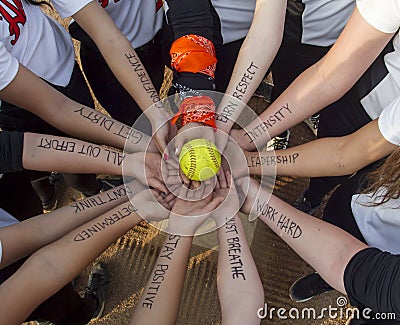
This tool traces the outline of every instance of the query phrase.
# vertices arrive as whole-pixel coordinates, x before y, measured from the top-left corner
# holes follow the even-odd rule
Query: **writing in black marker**
[[[278,164],[284,165],[287,164],[294,164],[299,156],[298,152],[290,155],[276,155],[260,156],[256,156],[246,157],[249,169],[251,167],[257,167],[265,165],[268,166],[274,166]]]
[[[74,111],[75,113],[79,113],[82,117],[90,121],[91,123],[96,124],[100,126],[105,128],[106,130],[110,131],[114,124],[114,121],[100,113],[98,113],[92,109],[90,108],[85,107],[81,107],[80,109]]]
[[[160,254],[161,259],[162,258],[166,258],[169,260],[171,260],[171,256],[176,248],[180,239],[181,239],[181,236],[177,235],[170,235],[167,239]]]
[[[225,123],[227,123],[235,113],[238,107],[238,104],[230,100],[229,100],[227,105],[224,106],[221,113],[217,114],[216,119],[218,121]]]
[[[240,81],[237,85],[233,94],[233,97],[235,97],[239,99],[242,99],[243,95],[245,94],[247,90],[251,80],[253,80],[254,75],[259,68],[253,63],[255,62],[251,62],[250,66],[248,67],[246,71],[243,75]]]
[[[47,149],[47,150],[52,149],[59,151],[68,152],[74,152],[75,150],[76,142],[72,141],[61,140],[55,139],[50,139],[42,137],[38,146],[38,148]]]
[[[252,143],[266,132],[273,126],[284,119],[289,115],[293,113],[292,112],[289,107],[287,103],[286,105],[282,107],[275,113],[267,117],[266,121],[263,122],[259,124],[255,127],[245,133],[248,137],[250,141],[248,142]]]
[[[139,58],[136,54],[132,53],[127,53],[129,54],[125,54],[125,56],[132,67],[137,76],[138,77],[143,88],[155,105],[155,106],[160,108],[162,107],[162,103],[160,101],[159,95],[157,91],[152,84],[151,80],[146,71]]]
[[[157,264],[154,269],[151,278],[150,285],[146,291],[145,296],[145,298],[142,304],[142,307],[145,308],[151,309],[153,305],[158,292],[161,285],[165,278],[165,274],[169,267],[169,265],[165,264]]]
[[[74,213],[82,212],[82,211],[114,201],[123,197],[128,194],[132,194],[132,190],[127,186],[118,188],[103,194],[99,194],[83,200],[76,202],[69,206],[75,209]]]
[[[120,129],[116,132],[114,134],[127,140],[129,139],[133,144],[138,144],[141,140],[143,137],[143,133],[127,126],[126,125],[122,125]]]
[[[77,242],[84,241],[93,237],[94,235],[111,226],[117,222],[129,216],[133,213],[136,213],[137,209],[130,204],[126,207],[121,208],[111,215],[107,216],[103,220],[92,225],[92,226],[81,231],[74,237],[74,241]]]

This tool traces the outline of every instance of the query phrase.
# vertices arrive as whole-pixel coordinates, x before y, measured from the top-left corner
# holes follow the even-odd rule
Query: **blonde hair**
[[[377,195],[377,202],[374,203],[373,206],[377,206],[387,202],[392,199],[398,199],[400,196],[400,147],[398,147],[386,160],[382,165],[368,175],[368,188],[364,191],[367,193],[373,193],[374,196]],[[384,188],[385,190],[378,195],[378,190]]]

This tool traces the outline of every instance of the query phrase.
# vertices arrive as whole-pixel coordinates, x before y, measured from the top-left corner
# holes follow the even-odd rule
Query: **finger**
[[[222,196],[218,195],[217,195],[213,197],[211,201],[207,204],[206,208],[205,208],[208,213],[214,210],[223,202],[224,198]]]
[[[165,194],[169,193],[169,191],[164,183],[156,179],[152,179],[149,181],[149,185],[154,188]]]
[[[200,181],[196,181],[193,180],[192,179],[191,184],[194,189],[200,188],[201,184],[201,183]]]
[[[227,181],[226,176],[224,170],[221,170],[219,174],[219,177],[220,187],[223,189],[227,188],[228,184],[227,186]]]
[[[191,199],[198,200],[204,198],[205,188],[206,190],[206,186],[203,182],[200,187],[191,191],[192,193]]]
[[[179,170],[175,169],[173,170],[169,170],[167,173],[167,179],[171,177],[173,177],[179,179],[179,182],[182,182],[180,181]]]
[[[169,203],[175,199],[176,197],[173,193],[169,193],[164,199],[165,202]]]
[[[167,168],[170,170],[179,170],[180,166],[179,167],[179,163],[176,157],[174,156],[173,156],[169,158],[167,162]]]
[[[234,184],[232,175],[230,171],[226,171],[225,174],[225,175],[227,182],[227,187],[230,188],[235,188],[235,184]]]
[[[189,178],[185,175],[181,169],[179,169],[179,173],[180,177],[184,184],[186,184],[188,187],[190,183],[191,182]]]
[[[172,209],[177,199],[175,196],[174,199],[172,201],[168,202],[169,208],[170,209]]]
[[[180,190],[179,191],[179,197],[182,198],[186,198],[189,190],[188,187],[184,186],[181,186]]]
[[[176,157],[179,157],[181,150],[183,146],[186,141],[186,137],[185,137],[181,135],[179,137],[179,135],[175,138],[175,142],[174,144],[175,146],[174,153]]]
[[[183,185],[180,183],[178,184],[173,184],[168,186],[170,187],[168,187],[171,193],[174,194],[175,194],[175,193],[177,189],[179,193],[179,188]]]
[[[220,185],[219,179],[220,177],[221,169],[220,169],[217,174],[216,176],[217,176],[216,184],[215,185],[215,189],[217,190],[221,188]]]
[[[168,176],[166,182],[167,184],[171,185],[180,184],[181,186],[182,182],[179,176]]]
[[[218,150],[222,153],[224,152],[226,145],[228,141],[228,134],[227,134],[223,131],[219,132],[218,132],[215,139],[215,144]]]

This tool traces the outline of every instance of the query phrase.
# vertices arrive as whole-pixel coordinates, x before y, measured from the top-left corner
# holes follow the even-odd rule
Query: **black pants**
[[[332,224],[333,224],[349,233],[366,244],[366,242],[359,229],[355,220],[351,207],[351,200],[353,195],[361,193],[368,187],[368,174],[376,170],[379,166],[383,164],[386,158],[384,158],[367,166],[357,172],[336,188],[329,199],[323,212],[323,220]]]
[[[382,57],[387,53],[394,50],[391,41],[371,66],[357,82],[343,97],[320,111],[318,134],[318,138],[344,136],[352,133],[371,121],[370,118],[361,105],[360,100],[376,87],[379,83],[388,73]],[[309,67],[318,61],[329,51],[329,47],[322,47],[300,44],[289,37],[285,36],[281,46],[273,63],[271,69],[273,76],[274,87],[272,93],[272,100],[274,100],[285,90],[296,77]],[[306,194],[312,205],[316,205],[320,203],[324,195],[326,194],[337,185],[345,181],[349,177],[345,176],[338,177],[323,177],[311,178],[309,187]]]
[[[67,136],[65,134],[34,114],[19,107],[3,101],[1,104],[0,115],[0,128],[4,130],[13,131],[31,132],[35,133],[48,134],[60,136]],[[76,63],[72,74],[70,82],[66,87],[51,85],[68,97],[80,103],[90,107],[94,107],[94,103],[89,90],[83,76],[77,63]],[[65,174],[65,178],[68,184],[80,191],[86,193],[93,193],[97,192],[99,185],[95,174]],[[31,180],[36,179],[50,174],[42,172],[30,171],[23,174]],[[18,193],[18,183],[10,182],[3,185],[8,187],[10,193]],[[6,206],[4,210],[9,210]]]

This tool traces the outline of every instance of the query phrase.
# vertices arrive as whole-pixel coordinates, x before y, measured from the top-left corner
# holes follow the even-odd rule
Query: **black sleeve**
[[[0,131],[0,173],[3,173],[23,170],[22,157],[23,149],[24,133],[20,132],[16,132]]]
[[[192,34],[203,36],[213,42],[214,40],[214,19],[209,0],[168,0],[167,3],[169,8],[167,12],[168,19],[172,27],[175,40],[185,35]]]
[[[369,307],[373,312],[380,313],[396,313],[396,320],[400,320],[400,256],[384,252],[376,248],[367,248],[356,254],[347,265],[344,275],[344,282],[346,291],[352,305],[358,307]]]

